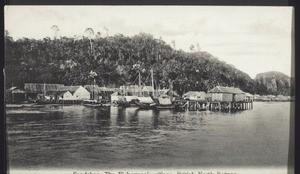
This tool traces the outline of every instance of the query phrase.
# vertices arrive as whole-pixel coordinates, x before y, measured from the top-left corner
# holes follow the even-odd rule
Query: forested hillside
[[[294,84],[290,77],[280,72],[272,71],[269,72],[261,73],[256,76],[255,80],[260,83],[266,86],[269,91],[271,91],[271,93],[276,95],[280,94],[285,95],[294,95]]]
[[[186,91],[193,90],[207,91],[217,85],[240,87],[244,91],[252,93],[265,94],[269,93],[265,85],[261,84],[250,78],[247,74],[220,60],[207,52],[193,51],[188,53],[181,50],[175,50],[161,39],[154,38],[152,35],[143,33],[130,37],[125,36],[121,34],[113,36],[102,37],[98,36],[94,38],[87,37],[73,38],[63,37],[56,39],[45,38],[41,40],[31,39],[25,38],[14,40],[6,32],[5,43],[5,61],[6,87],[11,87],[11,85],[18,85],[22,87],[25,82],[46,83],[62,83],[66,85],[76,85],[91,84],[92,78],[89,71],[96,72],[96,83],[100,86],[112,86],[117,87],[121,85],[137,83],[137,70],[135,64],[139,64],[143,83],[147,85],[151,84],[150,68],[154,71],[154,83],[156,87],[168,87],[171,80],[173,83],[173,88],[180,94]]]

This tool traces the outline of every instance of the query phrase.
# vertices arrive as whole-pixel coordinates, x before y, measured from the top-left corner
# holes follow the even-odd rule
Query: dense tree
[[[92,37],[94,33],[93,29],[87,28],[85,32],[86,37],[76,37],[72,38],[66,37],[62,37],[54,39],[46,38],[39,40],[24,38],[14,41],[7,32],[5,35],[5,62],[6,84],[9,88],[12,84],[22,86],[25,82],[48,83],[62,83],[66,85],[78,85],[91,84],[90,71],[98,75],[93,77],[100,86],[112,86],[116,87],[121,85],[137,83],[137,78],[138,74],[132,65],[139,64],[142,70],[141,75],[143,84],[150,85],[151,83],[150,69],[154,70],[154,83],[156,87],[164,88],[168,88],[171,82],[173,85],[173,89],[177,91],[181,94],[190,90],[196,90],[207,91],[218,85],[238,87],[247,92],[253,93],[266,94],[270,93],[264,85],[258,83],[249,77],[248,75],[229,65],[208,53],[200,50],[200,45],[195,49],[193,44],[190,49],[194,52],[188,53],[181,50],[175,50],[175,41],[172,42],[172,46],[167,44],[161,39],[156,39],[152,35],[144,33],[130,37],[119,34],[111,36],[102,37],[99,31],[96,38]]]

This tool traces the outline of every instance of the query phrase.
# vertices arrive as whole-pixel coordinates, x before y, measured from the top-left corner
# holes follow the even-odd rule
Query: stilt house
[[[207,97],[205,92],[201,91],[190,91],[184,94],[183,95],[182,97],[186,100],[202,100],[202,101],[206,100],[206,96]]]
[[[231,102],[236,101],[236,102],[240,101],[244,101],[246,93],[241,90],[242,89],[232,87],[216,86],[216,87],[210,90],[209,91],[208,100],[211,101],[227,102]]]

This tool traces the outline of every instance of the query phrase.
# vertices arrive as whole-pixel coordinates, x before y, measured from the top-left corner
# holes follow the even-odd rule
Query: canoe
[[[156,109],[174,109],[175,107],[175,105],[156,105]]]
[[[138,109],[155,109],[156,107],[155,108],[156,104],[157,103],[144,103],[137,100],[134,100],[135,104],[140,108]]]
[[[83,103],[82,105],[86,107],[95,108],[100,108],[104,107],[102,104],[98,103]]]

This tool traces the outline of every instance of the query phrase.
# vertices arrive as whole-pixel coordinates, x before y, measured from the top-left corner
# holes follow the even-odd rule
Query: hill
[[[293,95],[294,83],[293,85],[292,80],[290,77],[283,73],[275,71],[269,71],[271,72],[266,72],[258,74],[255,78],[255,81],[266,86],[269,91],[273,94],[277,95],[281,94],[282,95]]]
[[[206,92],[217,85],[238,87],[246,92],[262,94],[269,94],[266,86],[250,78],[249,75],[222,61],[207,52],[202,52],[198,51],[188,52],[173,49],[170,45],[165,43],[162,39],[158,39],[149,34],[141,33],[131,37],[120,34],[113,36],[91,38],[83,37],[79,38],[71,37],[62,37],[58,39],[45,38],[40,40],[24,38],[15,41],[8,35],[5,36],[5,61],[6,87],[11,87],[11,84],[21,86],[26,82],[37,83],[62,83],[66,85],[80,85],[91,84],[94,77],[98,86],[107,86],[116,87],[126,84],[137,84],[137,71],[141,72],[143,84],[150,85],[151,81],[150,70],[153,69],[155,87],[167,88],[173,83],[173,89],[180,94],[192,90],[204,91]],[[98,75],[93,77],[89,74],[92,70]]]

